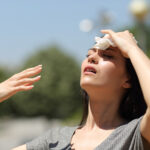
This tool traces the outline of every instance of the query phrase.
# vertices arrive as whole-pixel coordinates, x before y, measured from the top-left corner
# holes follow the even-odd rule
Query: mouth
[[[93,73],[91,74],[96,74],[96,69],[94,67],[88,66],[86,68],[85,66],[84,73],[88,74]]]

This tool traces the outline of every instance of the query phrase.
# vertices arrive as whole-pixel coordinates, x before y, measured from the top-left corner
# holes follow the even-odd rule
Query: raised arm
[[[26,145],[24,145],[11,149],[14,150],[27,150]]]
[[[41,77],[39,76],[33,77],[34,76],[40,73],[42,69],[42,67],[43,66],[39,65],[38,66],[31,68],[25,70],[21,72],[14,75],[8,79],[1,83],[0,84],[0,102],[1,102],[7,99],[15,94],[20,91],[26,91],[31,89],[35,86],[33,86],[34,82],[37,82]],[[32,76],[33,78],[31,78]]]
[[[132,33],[131,33],[127,30],[123,32],[121,32],[115,33],[114,31],[110,30],[102,30],[102,33],[105,33],[109,34],[115,43],[121,51],[124,57],[130,58],[131,61],[137,74],[141,87],[145,101],[147,105],[147,110],[142,119],[140,126],[140,130],[142,135],[146,140],[150,142],[150,60],[138,46],[136,43],[136,42],[133,37]]]

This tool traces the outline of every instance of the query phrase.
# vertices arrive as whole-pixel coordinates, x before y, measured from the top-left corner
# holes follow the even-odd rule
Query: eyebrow
[[[116,53],[118,51],[116,49],[109,47],[105,50],[108,51],[112,51]]]
[[[104,51],[111,51],[117,53],[117,50],[111,47],[109,47],[105,50]],[[96,48],[91,48],[88,51],[90,50],[96,51],[97,49]],[[103,50],[102,50],[103,51]]]
[[[91,48],[89,49],[87,50],[89,51],[91,50],[96,51],[96,48]]]

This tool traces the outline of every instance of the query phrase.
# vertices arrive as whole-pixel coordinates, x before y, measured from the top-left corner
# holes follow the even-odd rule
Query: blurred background
[[[79,82],[80,80],[80,66],[83,59],[84,59],[88,49],[94,44],[94,37],[103,35],[98,30],[108,28],[117,31],[128,29],[135,35],[139,45],[148,56],[150,56],[150,0],[124,0],[126,1],[115,0],[112,4],[112,0],[107,0],[103,1],[97,0],[92,1],[88,0],[84,1],[56,0],[37,0],[23,1],[13,0],[14,1],[7,0],[3,1],[0,1],[0,34],[0,83],[12,75],[22,70],[39,64],[43,64],[43,70],[41,74],[42,78],[31,91],[19,93],[8,100],[0,104],[0,150],[7,150],[22,144],[40,135],[47,130],[53,127],[67,125],[77,125],[80,121],[82,114],[82,105]]]

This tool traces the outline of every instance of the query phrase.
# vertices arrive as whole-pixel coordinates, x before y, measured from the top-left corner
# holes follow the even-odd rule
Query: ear
[[[123,88],[131,88],[131,85],[130,80],[126,80],[123,84]]]

